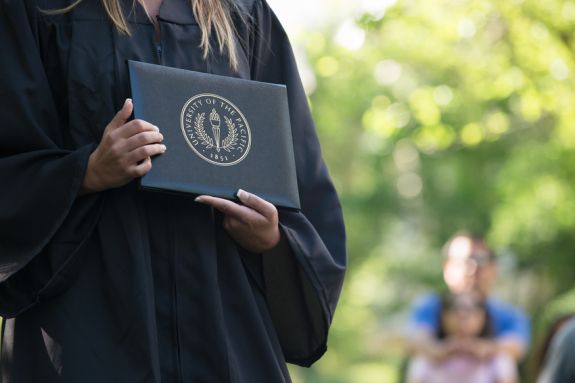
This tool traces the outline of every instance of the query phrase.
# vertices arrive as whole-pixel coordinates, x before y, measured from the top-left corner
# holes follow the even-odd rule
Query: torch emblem
[[[215,141],[217,153],[218,152],[220,151],[220,117],[218,113],[213,108],[210,114],[210,121],[212,129],[213,135]]]
[[[220,96],[212,94],[200,94],[189,99],[183,107],[181,115],[181,125],[184,136],[189,146],[203,159],[213,164],[223,166],[235,165],[243,160],[247,155],[251,145],[251,133],[247,120],[238,108],[228,100]],[[206,130],[206,118],[209,122],[208,132]]]

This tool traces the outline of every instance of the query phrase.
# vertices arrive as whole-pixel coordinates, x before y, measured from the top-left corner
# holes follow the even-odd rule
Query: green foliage
[[[543,315],[541,308],[555,296],[573,287],[575,276],[572,257],[575,252],[575,81],[575,2],[566,0],[399,0],[380,17],[367,14],[355,20],[357,38],[366,37],[360,49],[352,50],[337,42],[338,30],[307,32],[303,39],[310,62],[317,76],[317,86],[310,99],[326,158],[343,202],[349,238],[350,271],[334,323],[328,355],[311,371],[293,370],[297,382],[394,382],[402,352],[397,335],[405,325],[409,303],[424,290],[442,288],[439,250],[444,240],[457,230],[466,229],[486,235],[502,258],[500,292],[508,299],[524,306],[537,322]]]

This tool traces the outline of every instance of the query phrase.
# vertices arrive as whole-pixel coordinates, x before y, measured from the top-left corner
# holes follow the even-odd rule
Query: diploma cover
[[[235,200],[235,194],[240,188],[255,194],[279,207],[300,209],[286,86],[246,80],[133,61],[128,61],[135,118],[145,120],[159,127],[167,149],[165,153],[154,158],[152,170],[141,179],[141,188],[194,194],[205,194]]]

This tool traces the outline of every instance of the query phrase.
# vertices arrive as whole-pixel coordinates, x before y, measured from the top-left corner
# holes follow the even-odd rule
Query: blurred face
[[[447,336],[463,338],[470,338],[479,336],[485,323],[485,313],[482,307],[473,305],[467,305],[462,307],[456,306],[445,311],[442,318],[444,328]]]
[[[456,293],[460,293],[472,291],[477,291],[484,295],[488,294],[496,275],[495,265],[486,251],[474,247],[472,240],[470,238],[461,236],[454,239],[451,243],[447,252],[447,258],[444,264],[443,273],[444,279],[451,292]]]

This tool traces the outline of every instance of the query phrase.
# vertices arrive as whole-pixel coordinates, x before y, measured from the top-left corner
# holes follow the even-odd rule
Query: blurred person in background
[[[575,314],[570,314],[559,319],[552,325],[547,336],[540,356],[541,368],[538,377],[537,383],[560,383],[575,382]]]
[[[424,353],[416,355],[409,363],[407,383],[517,383],[517,369],[515,361],[509,353],[505,352],[496,353],[492,356],[478,357],[473,348],[478,340],[489,341],[493,336],[491,321],[487,313],[486,301],[477,292],[466,292],[458,294],[449,294],[443,297],[441,304],[439,323],[436,339],[446,343],[446,356],[440,360],[435,360]]]
[[[476,293],[484,299],[486,312],[492,327],[493,335],[492,339],[477,338],[471,341],[470,351],[480,358],[486,359],[505,352],[518,362],[526,355],[530,340],[530,325],[528,317],[522,310],[492,296],[491,289],[497,274],[497,266],[495,257],[483,239],[464,232],[460,232],[451,237],[444,247],[443,277],[449,292],[456,294],[471,292]],[[441,297],[435,292],[424,296],[417,300],[412,310],[409,321],[409,329],[407,339],[409,348],[413,353],[425,356],[437,361],[446,358],[452,350],[452,346],[448,341],[437,339],[435,335],[440,327]]]

